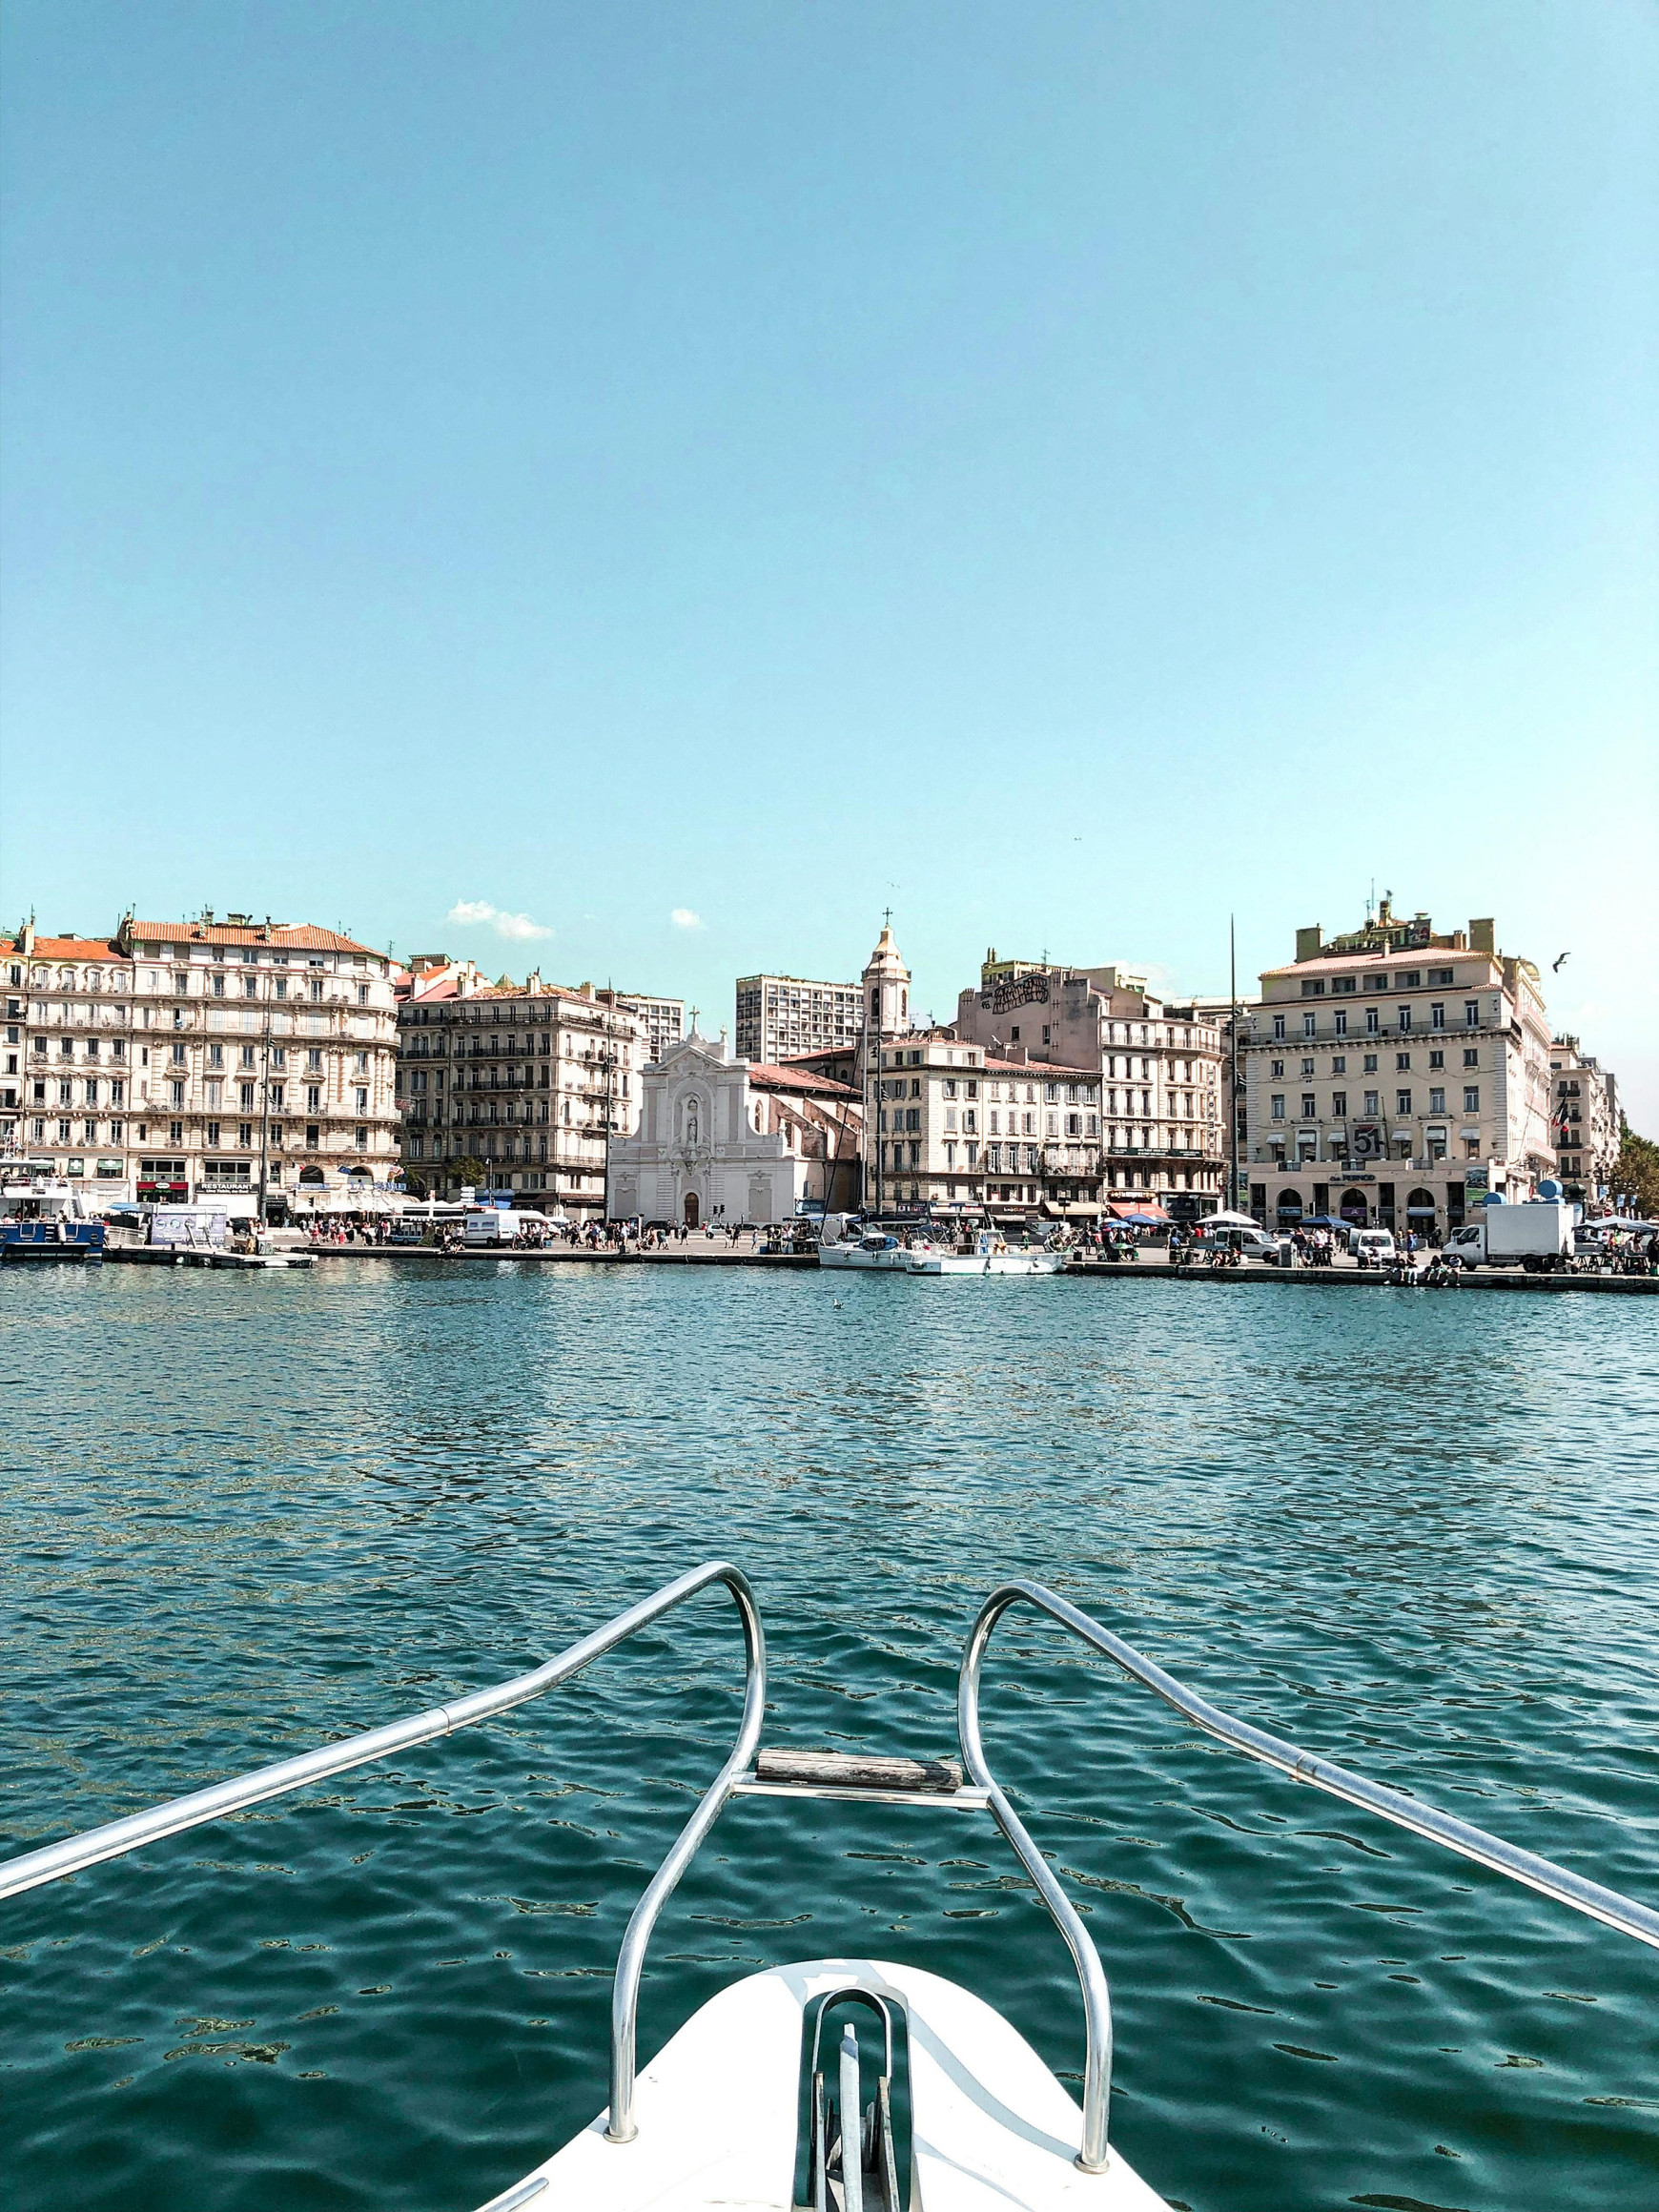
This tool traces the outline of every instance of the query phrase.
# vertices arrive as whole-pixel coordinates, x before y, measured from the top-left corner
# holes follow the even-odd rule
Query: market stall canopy
[[[1203,1217],[1198,1225],[1205,1229],[1229,1227],[1251,1228],[1258,1226],[1254,1217],[1235,1211],[1223,1209]]]
[[[1122,1220],[1158,1224],[1166,1222],[1171,1219],[1166,1211],[1154,1201],[1142,1203],[1109,1200],[1111,1212]]]

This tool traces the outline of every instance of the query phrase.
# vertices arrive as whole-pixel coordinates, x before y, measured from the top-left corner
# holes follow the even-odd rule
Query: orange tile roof
[[[36,934],[31,957],[50,959],[73,959],[121,962],[128,958],[116,941],[106,938],[83,938],[72,935],[52,937]],[[22,938],[14,935],[8,949],[18,955],[22,955]]]
[[[794,1068],[761,1062],[750,1062],[748,1071],[750,1086],[765,1090],[790,1091],[858,1100],[860,1096],[857,1090],[825,1076],[809,1075]]]
[[[211,946],[269,945],[278,949],[370,954],[378,959],[389,957],[382,950],[314,925],[216,924],[183,921],[133,921],[129,928],[133,941],[172,944],[206,944]]]

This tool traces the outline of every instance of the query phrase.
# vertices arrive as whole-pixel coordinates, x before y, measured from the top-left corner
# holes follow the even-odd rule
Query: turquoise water
[[[287,1277],[127,1269],[0,1275],[6,1688],[0,1838],[8,1854],[522,1669],[694,1561],[724,1553],[753,1577],[772,1644],[771,1742],[930,1753],[952,1751],[955,1660],[978,1598],[1010,1570],[1046,1578],[1232,1710],[1648,1900],[1659,1898],[1659,1314],[1650,1302],[1031,1280],[951,1283],[748,1272],[347,1261]],[[736,1730],[742,1645],[718,1594],[508,1719],[0,1906],[0,2167],[13,2206],[469,2209],[520,2175],[603,2106],[608,1974],[627,1910]],[[1016,1614],[993,1649],[986,1706],[989,1751],[1087,1913],[1113,1983],[1117,2038],[1114,2137],[1156,2188],[1197,2212],[1289,2212],[1338,2205],[1649,2212],[1659,2199],[1659,1956],[1202,1742],[1103,1663]],[[642,2055],[729,1976],[769,1961],[850,1950],[903,1957],[973,1984],[1075,2078],[1081,2016],[1061,1944],[992,1829],[956,1814],[747,1801],[728,1811],[664,1917],[643,1997]]]

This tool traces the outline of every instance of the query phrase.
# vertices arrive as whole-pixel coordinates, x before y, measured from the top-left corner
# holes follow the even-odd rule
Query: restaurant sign
[[[1047,1003],[1049,998],[1049,982],[1044,974],[1033,973],[1000,984],[993,991],[989,1003],[990,1011],[999,1014],[1028,1003]]]

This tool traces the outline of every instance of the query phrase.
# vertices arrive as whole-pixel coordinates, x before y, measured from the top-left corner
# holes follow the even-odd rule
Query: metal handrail
[[[718,1581],[728,1588],[743,1618],[749,1674],[744,1731],[735,1758],[746,1762],[750,1745],[749,1713],[764,1695],[764,1642],[752,1588],[738,1567],[717,1560],[689,1570],[530,1672],[467,1697],[210,1787],[0,1863],[0,1898],[23,1893],[156,1841],[495,1716],[563,1684],[590,1663],[684,1600]]]
[[[1488,1868],[1641,1941],[1659,1948],[1659,1913],[1405,1794],[1367,1780],[1221,1711],[1075,1607],[1040,1584],[1017,1579],[993,1589],[980,1609],[964,1654],[959,1680],[958,1717],[963,1760],[976,1783],[988,1789],[993,1812],[1057,1922],[1074,1955],[1082,1987],[1088,2037],[1081,2167],[1096,2171],[1106,2162],[1112,2033],[1108,1987],[1095,1947],[1074,1909],[988,1770],[980,1736],[978,1704],[982,1657],[995,1625],[1009,1608],[1023,1601],[1047,1613],[1208,1733],[1246,1755]]]

